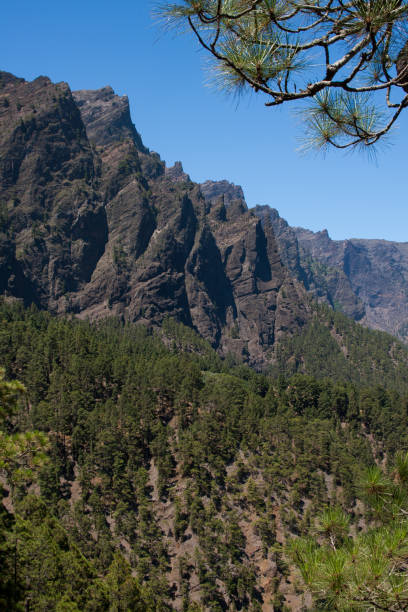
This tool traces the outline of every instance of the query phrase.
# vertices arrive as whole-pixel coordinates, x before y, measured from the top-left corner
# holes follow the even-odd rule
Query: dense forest
[[[6,378],[0,383],[1,415],[0,455],[3,492],[0,519],[0,608],[6,610],[54,611],[276,610],[307,609],[312,603],[288,548],[294,539],[312,534],[317,516],[325,509],[338,508],[348,513],[354,532],[364,531],[372,517],[359,497],[358,484],[365,469],[390,464],[397,451],[408,446],[408,386],[404,348],[387,335],[364,330],[337,313],[329,315],[347,351],[339,351],[321,307],[303,334],[282,345],[273,372],[258,373],[229,356],[223,359],[191,329],[167,319],[159,330],[111,319],[95,323],[54,317],[47,313],[4,301],[0,303],[0,355]],[[1,390],[14,379],[20,381],[7,401]],[[11,444],[18,445],[24,435],[23,452],[10,453]]]
[[[356,323],[342,313],[338,312],[323,304],[318,304],[312,301],[311,306],[313,316],[298,334],[287,337],[276,346],[276,363],[271,368],[271,373],[289,375],[298,372],[304,373],[320,378],[327,377],[336,380],[348,381],[365,386],[375,386],[380,383],[388,388],[405,392],[408,388],[408,351],[407,346],[386,333],[369,329]]]

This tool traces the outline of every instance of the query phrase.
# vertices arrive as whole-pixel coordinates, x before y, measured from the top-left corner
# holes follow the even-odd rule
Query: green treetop
[[[353,536],[349,518],[337,507],[326,510],[317,522],[315,537],[295,539],[291,545],[291,555],[300,570],[304,581],[314,596],[317,609],[334,610],[345,612],[356,612],[366,610],[381,610],[389,612],[405,612],[408,607],[408,453],[399,453],[396,458],[395,467],[387,474],[377,466],[369,469],[362,484],[363,499],[368,509],[364,520],[369,527]]]
[[[13,432],[12,416],[17,406],[19,400],[26,392],[25,388],[19,381],[6,381],[4,368],[0,368],[0,473],[4,474],[8,485],[12,488],[17,483],[23,479],[30,478],[33,469],[40,467],[45,459],[45,452],[47,445],[47,438],[43,433],[31,431],[20,433]]]

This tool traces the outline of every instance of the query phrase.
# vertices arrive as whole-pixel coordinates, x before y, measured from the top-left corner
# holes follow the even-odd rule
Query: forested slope
[[[334,369],[310,376],[308,359],[303,360],[306,374],[272,377],[257,373],[229,357],[224,361],[190,329],[167,319],[160,331],[111,319],[94,324],[76,320],[57,319],[44,312],[2,302],[0,309],[0,352],[8,379],[19,378],[29,389],[16,414],[6,422],[6,431],[41,429],[49,435],[49,459],[31,479],[33,484],[20,482],[14,472],[6,484],[1,527],[2,572],[0,593],[10,610],[26,606],[35,611],[70,610],[300,610],[309,601],[284,549],[288,538],[312,532],[315,516],[326,505],[340,504],[361,526],[362,506],[356,499],[356,484],[364,467],[389,460],[397,449],[407,446],[408,390],[403,376],[397,390],[386,368],[373,386],[363,367],[358,382],[340,368],[326,345],[324,358]]]
[[[406,390],[408,383],[408,349],[404,344],[385,332],[372,330],[356,323],[342,313],[334,311],[330,307],[311,302],[312,317],[299,334],[286,338],[276,348],[276,364],[270,369],[277,374],[281,373],[290,374],[297,372],[310,374],[319,378],[328,377],[338,380],[354,382],[358,384],[383,385],[396,390]]]

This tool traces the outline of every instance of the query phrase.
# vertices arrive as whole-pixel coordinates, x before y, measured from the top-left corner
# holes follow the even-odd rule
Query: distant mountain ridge
[[[408,340],[408,243],[400,243],[382,240],[368,239],[352,239],[340,241],[331,240],[327,233],[320,232],[315,234],[296,227],[295,231],[300,246],[303,252],[325,265],[342,270],[347,278],[354,293],[365,307],[364,323],[370,327],[388,332],[406,341]]]
[[[326,303],[362,324],[391,334],[406,342],[408,341],[408,242],[401,243],[376,239],[360,239],[332,240],[326,230],[315,232],[299,227],[292,227],[281,217],[276,209],[266,205],[259,205],[250,210],[260,218],[264,227],[266,223],[272,227],[277,241],[281,261],[317,300]],[[226,181],[207,181],[201,185],[202,192],[209,202],[222,197],[228,207],[235,196],[245,203],[242,188]]]
[[[317,300],[329,304],[332,308],[341,310],[344,314],[362,323],[365,315],[365,307],[358,295],[354,292],[349,280],[343,269],[340,265],[329,266],[318,258],[316,253],[312,254],[306,247],[301,244],[297,233],[302,228],[293,228],[280,216],[277,210],[266,206],[256,206],[254,211],[261,219],[264,224],[267,218],[274,230],[278,243],[280,253],[284,263],[312,294]]]
[[[268,217],[274,229],[283,261],[315,296],[369,327],[391,333],[406,342],[408,338],[408,244],[374,239],[360,239],[332,240],[326,230],[315,232],[299,227],[290,227],[279,215],[274,208],[257,206],[253,211],[263,220]]]

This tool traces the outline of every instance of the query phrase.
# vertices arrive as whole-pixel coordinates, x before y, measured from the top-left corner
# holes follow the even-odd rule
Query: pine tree
[[[393,612],[402,612],[408,609],[408,453],[398,453],[393,469],[387,473],[376,466],[368,470],[361,484],[362,497],[367,505],[366,520],[369,528],[352,538],[349,518],[339,507],[331,507],[323,513],[317,523],[315,537],[300,538],[291,542],[290,554],[297,565],[305,583],[313,595],[318,609],[345,611],[378,610]]]
[[[177,2],[159,2],[158,13],[167,25],[171,25],[192,31],[200,44],[212,57],[216,85],[230,92],[240,92],[248,88],[266,97],[266,106],[272,107],[289,102],[309,102],[302,112],[306,125],[306,138],[305,145],[325,149],[331,146],[340,148],[372,146],[390,130],[401,113],[408,106],[408,45],[406,34],[408,3],[403,0],[263,0],[184,0]],[[383,109],[377,108],[378,93],[383,95]]]

